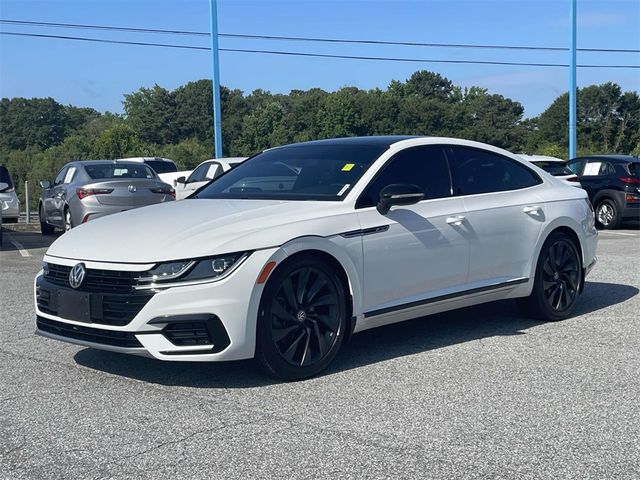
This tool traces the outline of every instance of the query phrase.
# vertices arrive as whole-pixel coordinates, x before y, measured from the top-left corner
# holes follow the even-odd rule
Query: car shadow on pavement
[[[415,319],[366,331],[356,335],[346,344],[324,375],[328,375],[388,360],[483,338],[527,334],[526,330],[542,323],[524,316],[514,301],[505,300]],[[258,371],[251,360],[219,363],[195,362],[164,362],[153,359],[84,348],[73,357],[79,365],[112,374],[167,386],[184,386],[196,388],[247,388],[264,386],[279,382]],[[584,293],[579,300],[574,316],[588,314],[626,301],[639,293],[638,288],[628,285],[587,281]]]

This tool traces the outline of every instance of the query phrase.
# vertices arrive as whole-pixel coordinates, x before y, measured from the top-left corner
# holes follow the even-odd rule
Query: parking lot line
[[[9,240],[19,252],[23,257],[29,257],[31,256],[27,249],[14,238],[11,235],[7,234],[7,236]]]

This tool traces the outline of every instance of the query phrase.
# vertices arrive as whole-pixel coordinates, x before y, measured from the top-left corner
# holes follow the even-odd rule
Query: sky
[[[569,0],[248,0],[218,0],[219,33],[468,44],[489,44],[567,47],[569,42]],[[211,77],[211,54],[207,51],[106,44],[0,35],[0,97],[52,97],[62,103],[121,113],[123,95],[158,84],[170,90],[190,81]],[[344,86],[385,89],[392,80],[406,80],[413,72],[423,69],[437,72],[463,87],[479,86],[523,103],[526,118],[539,114],[568,87],[568,68],[474,65],[311,58],[220,51],[220,76],[222,85],[249,93],[257,88],[280,93],[317,87],[331,92]],[[209,0],[0,0],[0,19],[198,31],[210,31]],[[220,47],[405,58],[514,61],[519,62],[568,63],[568,52],[513,51],[315,43],[284,41],[220,38]],[[578,48],[609,48],[640,49],[640,0],[578,0]],[[203,46],[210,45],[207,37],[29,27],[0,24],[0,32],[21,32]],[[640,69],[578,68],[578,87],[611,81],[620,84],[625,91],[640,91]],[[614,53],[578,52],[578,63],[640,65],[640,53]]]

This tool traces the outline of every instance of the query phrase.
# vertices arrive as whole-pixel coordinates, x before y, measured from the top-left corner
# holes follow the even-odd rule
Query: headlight
[[[159,264],[152,269],[141,273],[137,279],[140,288],[153,288],[165,286],[170,283],[175,284],[194,281],[219,279],[227,275],[248,256],[250,252],[239,252],[213,257],[190,260],[184,260]]]

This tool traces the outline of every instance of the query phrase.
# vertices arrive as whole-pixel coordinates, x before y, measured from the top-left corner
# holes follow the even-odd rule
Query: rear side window
[[[435,199],[451,196],[451,177],[446,157],[441,147],[437,146],[423,146],[403,150],[390,159],[368,186],[358,200],[356,208],[362,208],[374,206],[379,202],[381,189],[391,184],[410,184],[418,186],[425,194],[425,199]]]
[[[0,166],[0,183],[4,183],[8,184],[9,188],[13,188],[13,182],[12,184],[11,178],[6,167],[2,166]]]
[[[453,161],[452,168],[455,185],[454,193],[458,195],[468,195],[515,190],[530,187],[541,183],[541,179],[533,171],[516,161],[488,151],[466,147],[453,147]]]
[[[605,161],[597,160],[593,160],[588,162],[584,169],[583,176],[587,177],[590,176],[600,176],[615,175],[616,173],[615,167],[609,162]]]
[[[558,162],[548,162],[540,161],[542,162],[535,161],[534,164],[549,173],[554,176],[559,176],[572,175],[573,173],[569,168],[569,167],[562,163]]]

